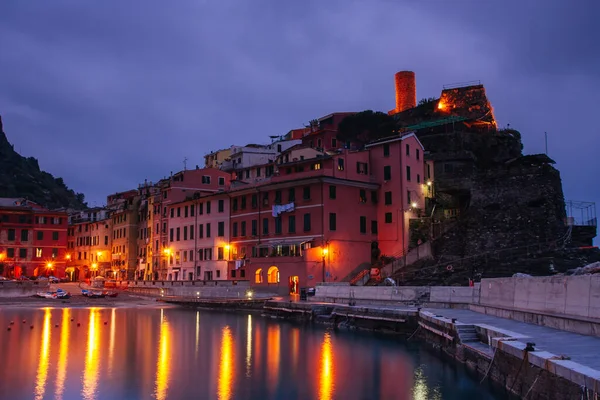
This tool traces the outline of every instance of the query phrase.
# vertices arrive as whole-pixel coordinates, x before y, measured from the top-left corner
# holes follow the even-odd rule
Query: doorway
[[[193,272],[189,272],[188,274],[188,278],[191,282],[193,279]]]
[[[205,271],[204,274],[204,280],[207,281],[212,281],[213,279],[213,275],[212,271]]]
[[[291,276],[289,279],[289,294],[294,295],[299,294],[299,277],[297,276]]]

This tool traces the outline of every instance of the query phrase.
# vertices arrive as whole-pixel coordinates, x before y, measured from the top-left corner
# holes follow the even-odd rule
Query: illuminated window
[[[279,275],[279,271],[277,267],[275,266],[271,266],[268,271],[268,283],[279,283],[280,279]]]
[[[255,277],[255,283],[262,283],[263,281],[262,273],[262,269],[260,268],[256,270]]]
[[[42,248],[36,248],[36,256],[37,258],[41,258],[42,256]]]

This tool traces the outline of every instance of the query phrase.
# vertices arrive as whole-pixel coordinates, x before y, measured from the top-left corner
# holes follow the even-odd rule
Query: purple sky
[[[330,0],[293,2],[274,0],[180,0],[168,2],[154,0],[52,1],[1,0],[0,7],[0,112],[9,139],[21,154],[38,158],[42,168],[60,177],[74,190],[85,193],[90,205],[103,203],[107,194],[137,187],[144,179],[155,180],[183,168],[184,156],[191,167],[203,163],[203,156],[211,150],[251,142],[268,142],[268,135],[280,135],[313,119],[335,111],[388,110],[394,107],[393,74],[404,69],[416,71],[418,98],[438,96],[444,84],[481,79],[493,104],[500,127],[509,124],[522,133],[526,153],[544,152],[544,130],[549,136],[548,150],[562,174],[566,199],[600,202],[600,124],[596,123],[600,85],[600,57],[597,26],[600,4],[597,0],[559,1],[506,0],[491,2],[478,0],[438,1],[371,1]]]

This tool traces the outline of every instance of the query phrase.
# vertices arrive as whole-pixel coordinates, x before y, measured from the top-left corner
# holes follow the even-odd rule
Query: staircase
[[[350,280],[350,285],[353,286],[363,286],[371,280],[370,273],[370,269],[365,269],[360,272],[360,273]]]
[[[475,329],[475,325],[457,325],[457,332],[461,343],[479,343],[480,340]]]

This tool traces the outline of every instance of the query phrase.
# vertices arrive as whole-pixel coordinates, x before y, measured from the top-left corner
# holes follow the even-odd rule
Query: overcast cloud
[[[600,2],[595,0],[485,1],[476,0],[384,1],[179,0],[170,2],[159,1],[1,0],[0,5],[0,111],[8,138],[23,155],[37,157],[42,168],[60,177],[74,190],[85,193],[90,205],[103,203],[107,194],[136,187],[146,179],[153,181],[182,169],[185,156],[189,167],[202,164],[206,152],[236,144],[268,142],[268,135],[280,135],[313,119],[337,111],[388,110],[394,107],[393,73],[406,69],[416,71],[418,98],[438,96],[443,84],[480,79],[486,87],[500,125],[509,124],[522,132],[526,153],[544,152],[544,131],[548,132],[548,149],[562,175],[566,199],[600,202],[600,124],[596,123],[600,85],[600,37],[594,20],[600,15]]]

